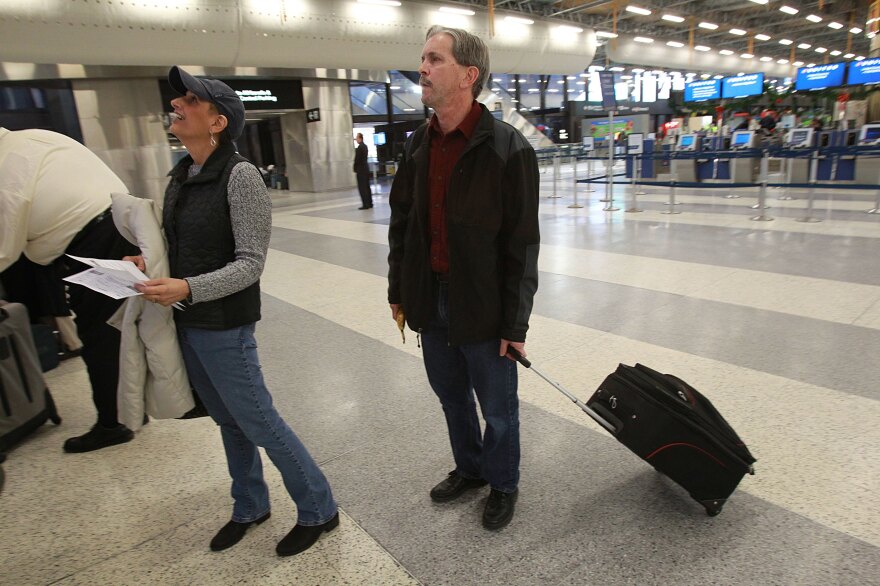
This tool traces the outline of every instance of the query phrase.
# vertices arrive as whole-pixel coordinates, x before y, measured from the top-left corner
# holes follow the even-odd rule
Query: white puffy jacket
[[[144,413],[158,419],[180,417],[195,406],[178,341],[171,307],[145,302],[142,296],[129,297],[107,323],[121,330],[120,369],[117,400],[119,421],[134,431],[142,426]],[[121,193],[112,193],[112,214],[116,227],[126,239],[140,248],[146,267],[145,273],[152,278],[169,277],[169,272],[166,245],[160,222],[161,212],[153,201]]]

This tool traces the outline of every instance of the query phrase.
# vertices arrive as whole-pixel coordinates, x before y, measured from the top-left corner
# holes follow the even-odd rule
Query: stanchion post
[[[765,148],[762,152],[762,156],[759,169],[759,181],[762,185],[759,187],[758,202],[750,207],[752,209],[767,209],[771,206],[766,205],[766,184],[768,180],[769,168],[769,153]],[[756,220],[763,216],[763,212],[760,216],[753,217],[752,219]]]
[[[878,188],[876,192],[875,202],[873,208],[866,211],[866,213],[871,214],[880,214],[880,176],[878,176]],[[880,175],[880,173],[877,174]]]
[[[796,218],[796,221],[807,223],[816,223],[821,222],[821,220],[812,216],[814,206],[815,190],[815,186],[817,179],[818,157],[818,151],[813,151],[811,158],[809,160],[809,180],[810,186],[808,192],[808,205],[805,216],[801,218]]]
[[[673,172],[672,177],[670,184],[670,199],[667,203],[669,204],[669,208],[660,212],[663,214],[680,214],[681,212],[675,209],[675,205],[678,205],[676,201],[675,202],[676,190],[677,174]]]
[[[552,198],[557,198],[562,197],[557,194],[557,186],[560,175],[560,166],[559,155],[558,151],[554,152],[553,159],[553,194],[547,197]]]
[[[613,132],[614,110],[609,111],[609,122],[607,138],[609,153],[607,172],[606,193],[606,200],[607,204],[602,211],[619,211],[619,208],[614,207],[613,192],[614,174],[613,170],[614,164],[614,139]]]
[[[636,174],[637,155],[631,155],[631,163],[632,179],[631,184],[632,202],[630,206],[624,212],[635,213],[644,211],[638,207],[637,197],[638,193],[636,180],[637,172]]]
[[[636,157],[635,161],[638,165],[637,172],[637,178],[638,180],[637,185],[638,185],[636,194],[641,195],[646,194],[641,185],[642,173],[643,158],[643,154]]]
[[[590,152],[587,152],[587,179],[589,182],[592,178],[592,157],[590,156]],[[593,184],[588,182],[584,185],[586,186],[585,193],[592,193],[596,191],[590,186]]]
[[[786,157],[783,159],[785,162],[786,170],[785,175],[786,179],[786,183],[790,185],[792,181],[793,164],[794,158],[790,157]],[[785,201],[797,199],[789,194],[789,187],[785,187],[783,190],[783,194],[776,199]]]
[[[573,178],[572,182],[574,199],[572,204],[567,207],[570,208],[583,208],[583,206],[578,204],[577,175],[577,157],[575,154],[572,158],[573,166],[572,165],[573,174]]]
[[[766,195],[769,170],[769,152],[765,149],[763,152],[760,168],[760,184],[758,202],[755,207],[760,210],[759,215],[749,218],[754,221],[772,221],[774,218],[765,215],[764,210],[768,208],[766,204]]]

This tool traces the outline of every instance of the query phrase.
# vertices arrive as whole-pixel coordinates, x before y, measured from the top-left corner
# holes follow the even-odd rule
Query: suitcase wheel
[[[50,421],[56,425],[60,425],[62,423],[62,419],[57,413],[55,414],[50,416]]]
[[[725,503],[725,499],[719,499],[715,500],[702,501],[701,503],[704,507],[708,516],[713,517],[718,515],[722,510]]]

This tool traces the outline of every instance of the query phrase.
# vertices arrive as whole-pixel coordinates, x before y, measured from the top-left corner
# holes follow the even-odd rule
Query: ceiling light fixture
[[[703,28],[709,30],[715,30],[719,28],[719,25],[713,23],[707,22],[700,22],[697,27]]]
[[[648,37],[644,37],[638,36],[633,38],[633,41],[640,43],[644,43],[646,44],[653,43],[654,39]]]
[[[694,50],[704,52],[709,51],[712,49],[710,47],[702,45],[698,45],[694,47]]]
[[[776,62],[779,64],[788,64],[790,60],[786,59],[778,59]]]
[[[684,43],[683,43],[676,41],[667,41],[666,45],[671,47],[680,48],[684,47]]]
[[[858,27],[851,27],[853,28],[849,29],[849,32],[853,34],[860,34],[864,30]]]
[[[785,13],[790,15],[794,15],[798,13],[799,9],[795,8],[785,5],[784,5],[778,9]]]
[[[800,49],[808,49],[812,47],[812,45],[808,43],[801,43],[796,46]]]
[[[631,12],[637,14],[646,16],[652,14],[651,10],[637,6],[633,5],[628,5],[625,9],[626,11]]]
[[[815,23],[818,23],[822,21],[822,17],[812,14],[809,15],[805,17],[808,21]]]
[[[530,25],[534,24],[534,20],[523,18],[511,16],[506,16],[505,21],[519,24]]]
[[[805,62],[801,61],[794,61],[792,64],[797,67],[803,66]]]
[[[746,34],[747,32],[746,30],[735,28],[729,29],[729,33],[738,36],[742,36]]]
[[[834,21],[828,23],[828,27],[833,29],[836,30],[842,29],[844,25],[838,22]]]
[[[740,55],[741,58],[746,59],[750,59],[754,58],[754,55],[750,53],[744,53]]]
[[[842,52],[838,50],[834,50],[830,52],[831,57],[832,56],[838,56],[842,54]]]
[[[762,5],[766,5],[768,2],[768,0],[751,0],[751,2]]]
[[[823,47],[818,47],[813,50],[818,53],[823,53],[827,52],[827,49]]]
[[[612,38],[617,38],[618,36],[616,33],[604,31],[598,31],[595,33],[597,37]]]
[[[794,42],[792,40],[788,39],[781,39],[780,41],[779,39],[779,44],[786,45],[790,45]]]
[[[853,58],[856,55],[853,53],[848,53],[844,55],[844,58],[849,59]]]
[[[767,56],[765,56],[760,58],[760,61],[765,62],[773,61],[772,60],[772,58]]]
[[[729,56],[734,54],[733,50],[723,49],[718,52],[722,55],[725,55]]]
[[[560,25],[555,28],[559,31],[565,33],[579,33],[583,32],[583,29],[579,27],[567,25]]]
[[[356,0],[360,3],[386,6],[397,7],[401,6],[401,2],[397,0]]]
[[[671,14],[665,14],[661,16],[661,19],[664,20],[672,22],[679,23],[683,22],[685,20],[683,17]]]
[[[753,37],[757,40],[762,41],[767,41],[771,40],[771,36],[764,34],[758,34]]]

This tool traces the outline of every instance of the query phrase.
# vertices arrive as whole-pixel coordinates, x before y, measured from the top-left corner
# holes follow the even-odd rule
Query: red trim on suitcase
[[[697,446],[687,443],[681,442],[669,444],[662,446],[644,458],[648,460],[660,452],[669,448],[679,446],[684,446],[692,448],[701,452],[718,463],[721,467],[727,468],[727,466],[721,461],[710,453]]]

